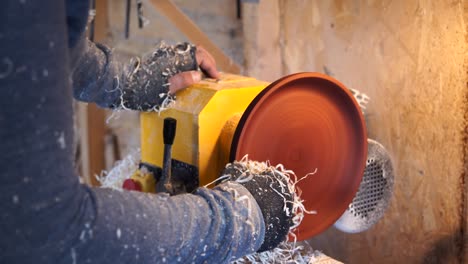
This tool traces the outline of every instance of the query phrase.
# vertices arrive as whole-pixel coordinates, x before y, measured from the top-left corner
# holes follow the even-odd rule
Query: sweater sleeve
[[[91,188],[79,183],[74,167],[73,156],[73,116],[69,56],[65,10],[64,2],[60,0],[38,1],[21,1],[7,0],[0,12],[0,85],[2,92],[0,104],[0,176],[2,183],[0,187],[0,263],[177,263],[203,262],[224,263],[257,250],[263,242],[265,228],[262,215],[256,202],[245,188],[234,183],[225,183],[212,190],[200,188],[193,194],[186,194],[172,197],[131,192]]]
[[[68,43],[73,91],[75,99],[87,102],[92,102],[102,107],[111,108],[125,108],[134,110],[145,111],[160,107],[168,95],[169,88],[168,79],[178,73],[198,69],[195,55],[196,47],[188,43],[182,43],[172,46],[162,43],[152,51],[141,58],[136,57],[127,63],[121,63],[114,59],[112,50],[104,45],[92,42],[87,39],[85,30],[88,19],[89,1],[85,0],[66,0],[66,18]]]
[[[77,46],[72,48],[72,76],[74,97],[79,100],[87,102],[93,102],[102,107],[111,108],[123,108],[142,111],[148,111],[159,107],[168,96],[169,86],[169,78],[178,73],[198,69],[195,57],[196,47],[188,43],[182,43],[173,46],[161,44],[153,51],[140,58],[136,57],[126,64],[121,64],[114,59],[111,49],[101,44],[93,43],[83,36],[78,41]]]

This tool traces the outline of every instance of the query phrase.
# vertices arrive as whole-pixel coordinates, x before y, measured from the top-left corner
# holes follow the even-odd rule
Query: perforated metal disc
[[[338,229],[347,233],[357,233],[367,230],[380,220],[387,208],[393,192],[394,172],[390,156],[384,147],[379,143],[369,138],[368,143],[368,154],[365,171],[358,191],[352,202],[346,211],[334,225]]]

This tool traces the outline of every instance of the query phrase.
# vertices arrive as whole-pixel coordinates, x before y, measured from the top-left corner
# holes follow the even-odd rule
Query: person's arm
[[[112,50],[104,45],[91,42],[85,36],[84,28],[87,22],[88,12],[88,1],[69,1],[67,3],[67,15],[68,37],[74,96],[78,100],[95,103],[102,107],[113,108],[121,107],[135,110],[146,111],[160,106],[169,92],[173,93],[201,79],[201,73],[196,71],[198,66],[213,78],[218,78],[219,74],[216,69],[216,63],[209,53],[201,47],[197,47],[188,43],[182,43],[172,46],[162,44],[142,58],[136,58],[125,64],[118,62],[114,59]]]
[[[64,5],[62,0],[38,1],[7,1],[0,10],[0,85],[2,92],[0,99],[0,203],[0,263],[178,263],[203,262],[222,263],[256,251],[263,242],[265,228],[262,215],[255,200],[243,186],[229,182],[221,185],[214,190],[200,189],[195,193],[171,197],[139,193],[91,188],[80,184],[74,168],[73,155],[73,125],[72,92],[70,85],[69,53],[67,46]]]
[[[135,58],[126,65],[121,64],[114,60],[111,49],[103,45],[94,43],[83,37],[83,45],[75,63],[76,65],[72,72],[74,98],[87,102],[93,102],[102,107],[111,108],[126,108],[134,110],[147,111],[160,106],[167,96],[170,89],[170,78],[183,72],[189,72],[197,69],[197,62],[195,58],[196,47],[188,43],[183,43],[173,46],[162,45],[153,52],[142,58]]]

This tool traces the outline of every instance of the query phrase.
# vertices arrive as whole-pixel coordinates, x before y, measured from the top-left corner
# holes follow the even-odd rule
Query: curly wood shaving
[[[163,111],[164,111],[170,108],[175,101],[176,98],[174,94],[173,96],[172,94],[168,92],[166,93],[159,94],[160,97],[165,97],[163,101],[160,106],[157,106],[153,107],[152,111],[154,111],[158,113],[159,116]]]
[[[309,176],[314,174],[318,171],[316,170],[298,179],[293,171],[285,169],[283,165],[279,164],[273,167],[269,162],[261,162],[249,160],[248,155],[246,155],[238,162],[243,164],[246,168],[236,180],[236,182],[243,183],[252,179],[254,174],[260,174],[267,172],[277,178],[275,179],[272,176],[272,180],[275,180],[279,183],[283,193],[287,190],[289,193],[293,194],[293,202],[286,201],[284,209],[288,216],[292,213],[294,215],[293,220],[293,225],[290,230],[290,235],[293,235],[292,231],[299,226],[305,214],[316,214],[316,211],[307,210],[304,206],[303,201],[300,197],[302,190],[297,187],[297,183],[303,180]],[[287,208],[286,203],[292,203],[292,212]],[[285,199],[284,195],[273,188],[272,189]],[[287,186],[283,183],[288,183]]]
[[[96,176],[97,180],[101,183],[101,187],[114,189],[117,190],[122,190],[122,186],[124,181],[132,176],[133,173],[138,169],[140,153],[139,149],[128,155],[122,160],[116,162],[115,166],[108,172],[107,171],[103,171],[100,176]]]
[[[314,261],[315,257],[315,253],[311,255],[310,252],[304,255],[304,247],[296,244],[297,240],[294,230],[299,226],[303,219],[305,214],[316,214],[316,211],[308,210],[304,207],[301,197],[302,191],[297,186],[298,182],[317,172],[317,168],[316,170],[298,179],[293,170],[286,170],[282,164],[273,166],[268,162],[261,162],[249,160],[248,155],[246,155],[239,161],[246,169],[243,171],[238,171],[242,174],[236,180],[236,182],[243,183],[253,179],[253,174],[269,177],[280,184],[281,192],[273,188],[272,189],[285,200],[284,212],[289,216],[293,214],[293,224],[290,229],[288,235],[293,238],[293,242],[283,242],[276,248],[272,250],[260,253],[255,253],[244,257],[233,262],[234,263],[250,263],[254,264],[259,263],[310,263]],[[293,201],[288,201],[283,194],[286,190],[293,195]],[[221,180],[228,180],[232,175],[223,175]],[[285,203],[292,203],[292,208],[291,213]],[[266,171],[271,176],[263,175]]]

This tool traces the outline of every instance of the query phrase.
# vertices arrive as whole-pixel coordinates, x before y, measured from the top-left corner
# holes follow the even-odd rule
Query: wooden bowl
[[[359,106],[347,88],[336,80],[323,74],[306,72],[289,75],[278,80],[266,87],[251,103],[242,116],[234,134],[230,155],[231,160],[239,160],[247,153],[250,160],[269,161],[272,165],[283,164],[286,169],[293,170],[299,179],[310,173],[317,172],[299,182],[297,186],[302,192],[301,196],[307,210],[316,211],[316,214],[306,215],[295,233],[299,241],[309,239],[330,227],[345,211],[355,195],[361,182],[367,156],[367,139],[365,123]]]

